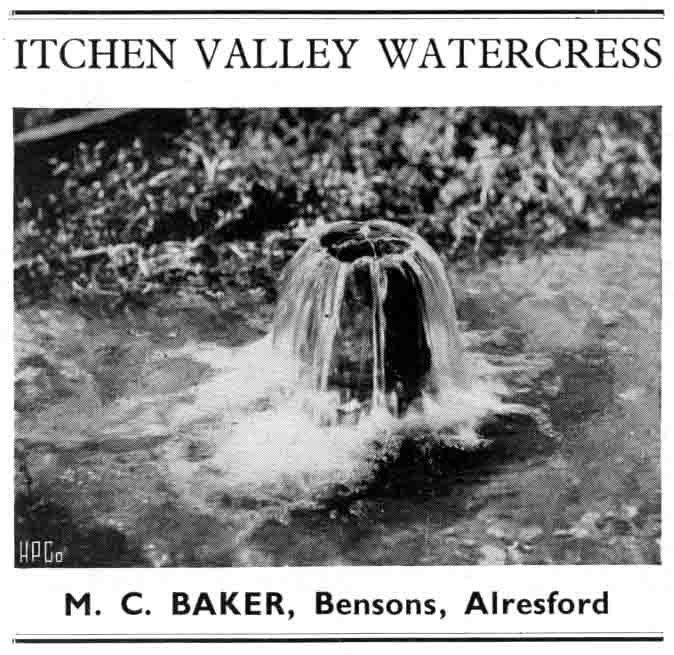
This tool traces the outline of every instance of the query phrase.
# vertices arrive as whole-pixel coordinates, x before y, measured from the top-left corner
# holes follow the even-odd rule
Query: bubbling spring
[[[464,350],[448,278],[439,257],[418,235],[399,225],[383,221],[338,222],[310,237],[287,266],[271,335],[241,348],[224,349],[214,345],[187,346],[187,355],[216,369],[212,375],[193,389],[188,402],[171,409],[183,424],[178,432],[192,435],[209,457],[187,464],[178,440],[173,472],[193,496],[203,494],[205,500],[222,493],[271,501],[300,502],[329,495],[336,484],[353,490],[367,484],[382,462],[395,461],[404,442],[420,444],[420,454],[428,444],[468,451],[488,444],[497,427],[484,432],[485,420],[525,413],[540,423],[545,419],[536,410],[504,401],[509,392],[501,380],[505,368],[521,369],[521,362],[495,366],[474,352]]]
[[[469,390],[471,381],[460,337],[451,289],[441,259],[422,238],[407,228],[387,221],[377,220],[361,223],[346,221],[336,223],[307,241],[288,265],[273,328],[273,346],[288,353],[296,366],[294,373],[298,384],[319,400],[322,421],[355,423],[364,415],[404,416],[410,409],[421,410],[422,398],[440,398],[444,389]]]

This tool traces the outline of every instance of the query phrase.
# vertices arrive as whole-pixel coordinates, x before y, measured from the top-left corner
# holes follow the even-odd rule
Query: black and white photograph
[[[400,565],[655,564],[660,563],[660,325],[661,305],[660,195],[661,119],[658,107],[461,107],[96,109],[16,108],[14,112],[15,567],[113,567],[236,567]]]

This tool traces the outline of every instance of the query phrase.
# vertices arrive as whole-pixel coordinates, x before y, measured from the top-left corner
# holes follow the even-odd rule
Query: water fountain
[[[422,397],[436,398],[447,387],[466,390],[470,387],[470,378],[459,333],[452,294],[444,267],[439,257],[421,237],[403,226],[382,220],[364,222],[342,221],[331,225],[308,240],[288,265],[275,318],[272,340],[274,347],[290,355],[297,384],[321,400],[323,420],[328,406],[328,420],[357,422],[363,415],[389,414],[399,418],[412,408],[420,409]]]
[[[415,443],[415,459],[432,448],[448,453],[470,452],[488,445],[501,433],[501,418],[520,413],[538,420],[536,410],[505,401],[509,394],[499,371],[475,351],[463,348],[450,284],[442,261],[429,245],[409,228],[382,220],[362,222],[339,221],[310,235],[286,268],[271,333],[257,342],[230,349],[211,344],[187,345],[175,354],[207,363],[213,374],[192,389],[184,403],[172,403],[170,410],[177,433],[190,437],[175,439],[171,468],[179,488],[190,489],[191,499],[199,496],[202,510],[216,497],[251,498],[267,503],[302,503],[331,497],[334,488],[363,489],[386,463],[397,462],[404,444]],[[196,461],[186,449],[194,441],[205,457]]]

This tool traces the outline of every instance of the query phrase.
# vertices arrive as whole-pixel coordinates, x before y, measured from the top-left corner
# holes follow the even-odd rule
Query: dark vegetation
[[[17,146],[15,194],[15,277],[18,302],[29,302],[50,293],[123,299],[181,286],[226,299],[228,290],[255,290],[272,295],[279,272],[313,224],[341,219],[385,218],[412,225],[448,259],[473,262],[501,256],[514,249],[525,254],[615,222],[637,226],[660,217],[660,114],[658,108],[583,108],[142,110],[110,124],[45,142]],[[77,114],[75,110],[25,110],[15,111],[16,132]]]

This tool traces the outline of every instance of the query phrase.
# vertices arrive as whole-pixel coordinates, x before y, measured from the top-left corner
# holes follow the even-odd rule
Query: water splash
[[[450,284],[442,262],[426,242],[410,230],[385,221],[339,222],[309,238],[288,265],[271,335],[248,347],[214,352],[204,345],[188,354],[211,365],[219,361],[219,372],[195,388],[188,405],[175,405],[175,418],[182,426],[179,433],[209,442],[207,460],[189,463],[183,455],[184,439],[176,441],[172,469],[193,494],[211,498],[220,493],[295,502],[323,496],[336,486],[351,488],[366,484],[377,463],[395,456],[403,440],[415,434],[460,449],[475,449],[487,443],[480,433],[481,424],[493,414],[522,413],[539,418],[533,409],[503,402],[508,392],[494,367],[463,348]]]

